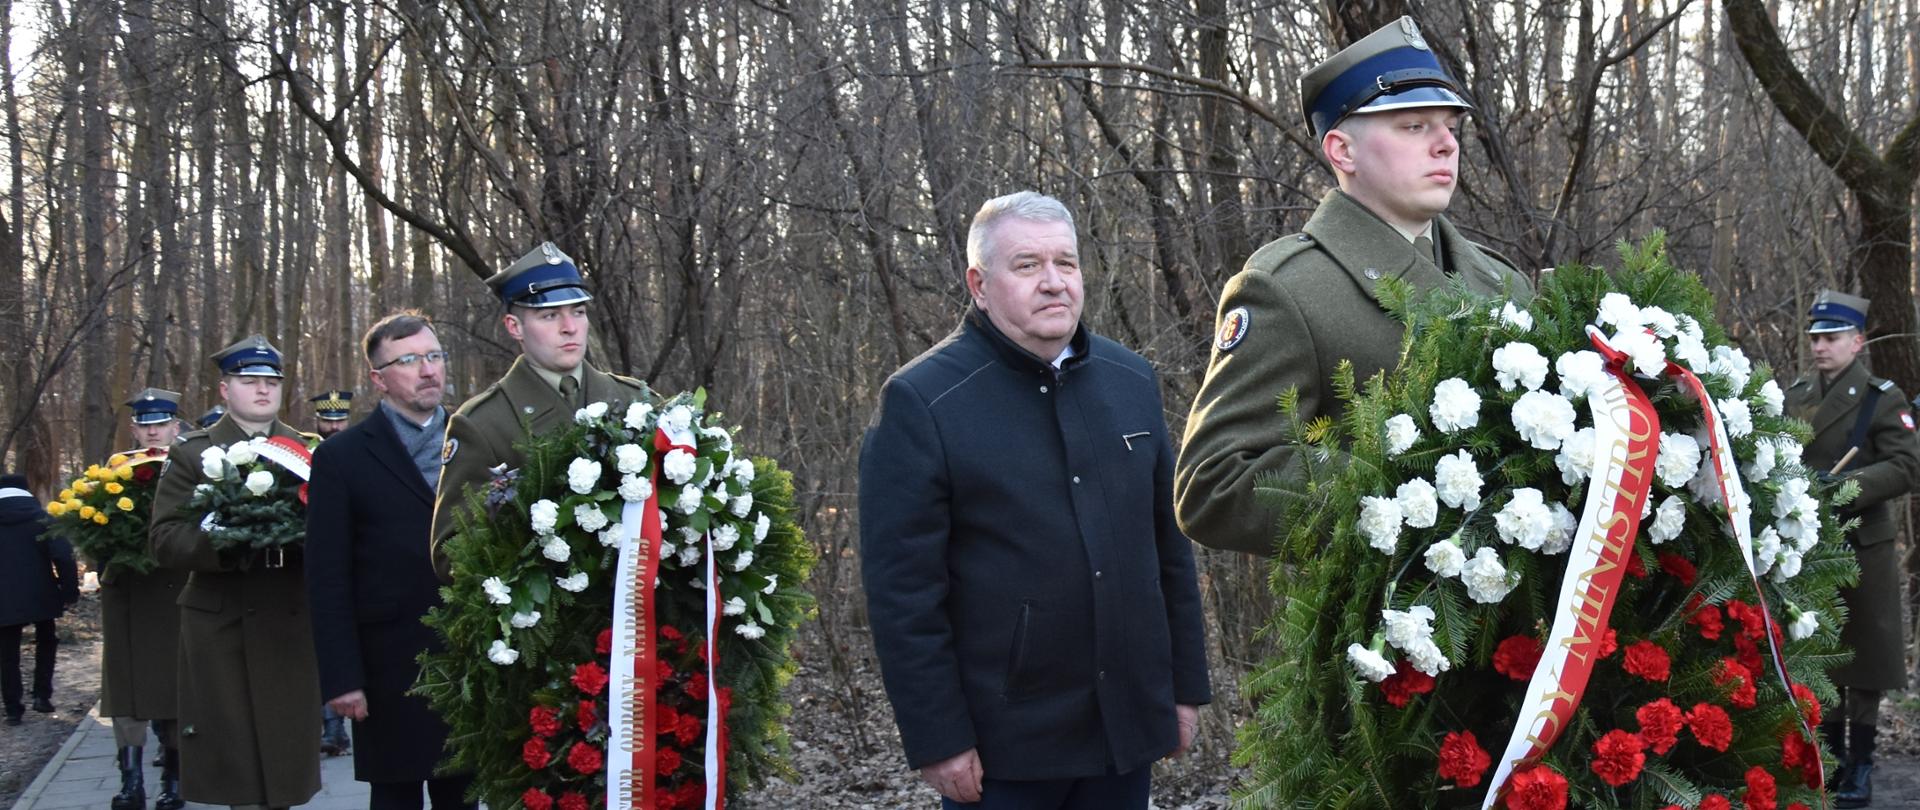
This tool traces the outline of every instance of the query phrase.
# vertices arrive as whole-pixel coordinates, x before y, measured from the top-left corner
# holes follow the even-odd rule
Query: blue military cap
[[[212,357],[224,376],[257,376],[283,378],[281,354],[263,336],[256,334],[247,337],[223,349]]]
[[[1370,34],[1306,72],[1299,81],[1304,115],[1315,137],[1320,137],[1350,115],[1400,109],[1441,106],[1472,110],[1459,83],[1441,65],[1411,17],[1405,17]]]
[[[132,421],[136,424],[162,424],[178,418],[179,393],[151,387],[134,394],[126,403],[132,410]]]
[[[1864,330],[1866,325],[1866,315],[1870,303],[1867,299],[1830,290],[1821,290],[1809,312],[1810,323],[1807,334],[1821,334],[1855,329]]]
[[[199,417],[196,421],[196,425],[202,429],[209,428],[219,421],[225,414],[227,409],[222,405],[215,405],[211,410]]]
[[[573,259],[550,242],[543,242],[540,246],[529,252],[507,268],[486,279],[485,283],[498,295],[504,305],[543,308],[583,303],[592,299]]]
[[[315,416],[322,421],[344,421],[350,419],[351,402],[355,393],[347,390],[331,390],[310,398],[309,401],[314,404]]]

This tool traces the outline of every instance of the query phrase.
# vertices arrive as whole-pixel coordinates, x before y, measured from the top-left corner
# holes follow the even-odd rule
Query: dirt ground
[[[0,808],[10,808],[45,763],[54,755],[97,700],[99,691],[99,602],[89,594],[57,622],[59,641],[56,657],[53,701],[58,711],[49,715],[27,710],[22,726],[0,726]],[[22,644],[22,679],[30,693],[35,651],[30,630]]]

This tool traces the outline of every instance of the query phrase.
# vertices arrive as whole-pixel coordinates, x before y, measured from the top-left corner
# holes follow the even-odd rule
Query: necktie
[[[579,404],[576,394],[578,390],[578,381],[571,376],[566,376],[561,378],[559,385],[559,390],[562,397],[565,400],[571,405],[578,406]]]
[[[1434,243],[1429,237],[1421,236],[1415,240],[1414,245],[1416,252],[1427,259],[1437,268],[1444,270],[1439,261],[1434,248]]]

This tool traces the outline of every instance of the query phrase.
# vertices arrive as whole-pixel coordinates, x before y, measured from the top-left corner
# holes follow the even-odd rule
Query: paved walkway
[[[120,786],[114,738],[110,723],[97,715],[97,706],[79,725],[15,803],[12,810],[60,810],[64,808],[107,808]],[[364,810],[368,803],[368,784],[354,781],[351,756],[323,757],[321,764],[322,790],[304,807],[313,810]],[[145,776],[149,807],[158,789],[160,769],[151,765],[157,743],[150,740],[143,757],[148,763]],[[190,803],[185,807],[196,810],[215,806]]]

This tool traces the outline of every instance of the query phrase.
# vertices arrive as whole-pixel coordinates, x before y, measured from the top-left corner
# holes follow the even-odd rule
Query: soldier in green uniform
[[[176,651],[179,627],[177,598],[188,577],[185,572],[159,567],[145,573],[110,566],[99,572],[103,638],[99,714],[112,719],[122,789],[111,801],[112,810],[135,810],[146,807],[143,754],[150,724],[162,748],[159,763],[162,768],[160,790],[154,801],[154,810],[177,810],[185,805],[179,794],[180,759],[176,747]],[[179,432],[179,393],[148,387],[125,402],[131,410],[131,429],[138,448],[114,455],[157,471],[156,458],[164,458]]]
[[[1842,707],[1826,714],[1822,732],[1842,764],[1834,795],[1840,808],[1869,806],[1881,691],[1906,688],[1900,574],[1895,525],[1887,503],[1909,492],[1920,477],[1920,445],[1906,395],[1892,381],[1874,377],[1859,355],[1863,348],[1868,300],[1828,290],[1820,293],[1810,312],[1809,332],[1816,373],[1800,376],[1786,392],[1787,414],[1810,424],[1815,436],[1803,453],[1804,464],[1822,474],[1849,478],[1860,486],[1859,496],[1842,510],[1841,518],[1859,518],[1860,525],[1848,538],[1857,554],[1861,575],[1858,586],[1840,591],[1849,613],[1841,643],[1855,654],[1852,662],[1829,673],[1842,692]]]
[[[1338,182],[1300,232],[1259,248],[1226,286],[1220,299],[1211,362],[1191,409],[1176,469],[1174,492],[1178,522],[1193,540],[1209,547],[1270,554],[1279,512],[1255,493],[1256,479],[1298,480],[1303,474],[1300,455],[1288,442],[1293,427],[1280,416],[1276,400],[1288,389],[1298,389],[1300,420],[1342,417],[1331,380],[1340,361],[1351,361],[1358,381],[1393,368],[1398,361],[1404,328],[1382,309],[1376,284],[1393,277],[1428,292],[1457,279],[1477,293],[1530,299],[1531,283],[1508,260],[1463,236],[1443,215],[1457,185],[1459,146],[1456,129],[1470,108],[1457,81],[1442,68],[1411,19],[1404,17],[1336,54],[1304,75],[1300,87],[1306,120]]]
[[[316,440],[277,420],[283,396],[281,354],[263,337],[254,335],[224,349],[213,357],[222,373],[219,389],[228,411],[211,428],[184,433],[175,444],[155,494],[150,537],[157,562],[163,567],[191,572],[179,598],[178,710],[183,796],[191,802],[254,808],[284,808],[304,803],[319,791],[320,696],[303,569],[297,550],[284,554],[217,552],[203,530],[204,515],[186,513],[184,506],[204,477],[199,459],[204,450],[260,437],[288,437],[307,443]]]
[[[354,391],[340,389],[327,391],[309,398],[314,410],[315,420],[315,433],[323,439],[330,437],[348,428],[351,415],[351,407]]]
[[[464,403],[449,420],[433,518],[432,557],[437,576],[451,582],[451,569],[442,544],[459,530],[456,512],[468,502],[470,489],[490,483],[493,468],[517,469],[525,461],[514,443],[568,425],[578,407],[601,401],[623,408],[625,403],[656,399],[647,386],[637,379],[604,373],[585,360],[589,328],[587,304],[592,299],[573,260],[548,241],[485,281],[506,307],[502,322],[509,335],[522,346],[522,353],[503,378]]]

